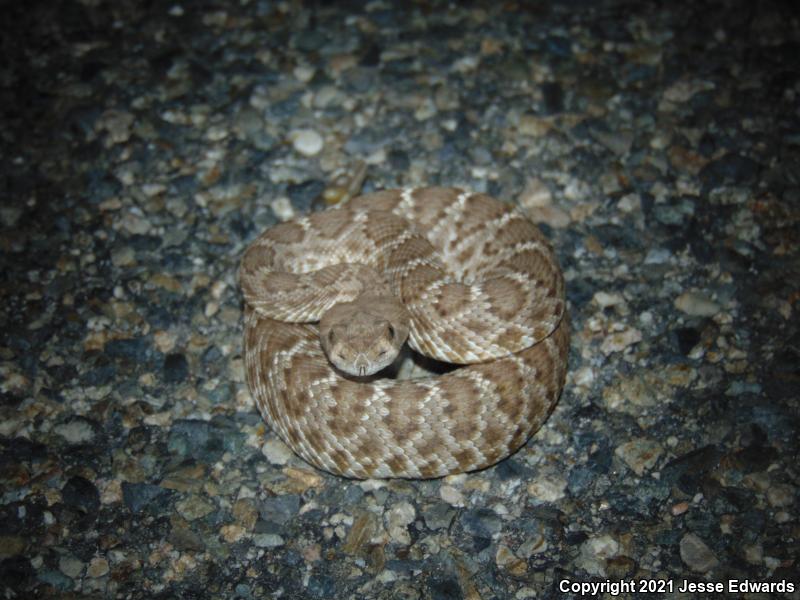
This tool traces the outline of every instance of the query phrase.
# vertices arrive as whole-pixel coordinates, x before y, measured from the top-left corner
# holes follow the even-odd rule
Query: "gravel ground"
[[[800,597],[798,498],[800,343],[800,24],[790,2],[639,3],[624,0],[455,4],[440,2],[159,2],[58,0],[3,3],[0,79],[2,180],[0,310],[0,589],[6,598],[250,598],[513,599],[563,597],[564,584],[647,581],[667,594],[623,593],[621,597],[705,597],[678,591],[683,582],[788,582],[795,590],[745,594],[747,598]],[[519,204],[552,238],[567,277],[573,332],[568,382],[558,407],[542,430],[517,455],[486,471],[431,481],[349,481],[317,471],[293,456],[262,422],[243,383],[241,301],[235,275],[241,251],[264,227],[322,205],[362,160],[368,165],[364,190],[422,184],[463,185]]]

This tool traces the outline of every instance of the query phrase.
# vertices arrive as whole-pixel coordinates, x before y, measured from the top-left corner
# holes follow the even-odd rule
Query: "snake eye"
[[[329,345],[333,345],[334,343],[335,336],[334,331],[335,330],[331,329],[328,334],[327,337]]]
[[[388,326],[388,332],[391,338],[394,339],[395,337],[396,331],[395,333],[395,329],[391,324],[389,325]]]

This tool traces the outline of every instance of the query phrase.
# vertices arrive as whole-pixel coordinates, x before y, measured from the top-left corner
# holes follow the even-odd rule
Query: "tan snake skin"
[[[424,188],[378,192],[358,197],[344,205],[295,219],[265,231],[245,252],[239,272],[245,300],[245,362],[248,385],[263,416],[273,430],[302,458],[325,471],[353,478],[431,478],[488,467],[514,452],[540,427],[556,403],[565,380],[569,335],[562,273],[548,242],[534,225],[511,206],[487,196],[450,188]],[[332,366],[322,349],[316,322],[333,304],[388,290],[400,297],[411,315],[409,345],[420,353],[439,360],[466,365],[444,375],[406,380],[379,379],[369,382],[343,374]]]

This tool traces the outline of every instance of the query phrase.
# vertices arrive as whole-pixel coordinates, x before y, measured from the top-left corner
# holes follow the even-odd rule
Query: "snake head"
[[[320,322],[320,338],[323,349],[333,365],[345,373],[355,376],[368,376],[382,370],[393,362],[408,337],[409,329],[409,316],[405,308],[399,300],[393,297],[367,295],[350,302],[336,304],[323,315]]]

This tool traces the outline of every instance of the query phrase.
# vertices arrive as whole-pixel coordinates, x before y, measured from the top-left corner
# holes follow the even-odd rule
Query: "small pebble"
[[[71,444],[88,443],[94,438],[95,434],[93,429],[89,423],[81,419],[76,419],[67,423],[59,425],[54,428],[55,432]]]
[[[214,505],[202,497],[195,494],[190,494],[176,504],[176,509],[181,516],[188,521],[199,519],[209,514],[215,509]]]
[[[446,485],[442,485],[439,492],[441,499],[446,502],[451,506],[461,507],[465,506],[465,498],[460,490],[452,486]]]
[[[497,566],[513,575],[518,577],[524,575],[527,571],[527,565],[526,561],[519,558],[504,544],[500,544],[495,554],[495,561]]]
[[[129,246],[124,246],[114,250],[111,255],[112,264],[116,267],[128,267],[133,265],[136,263],[135,256],[135,252],[133,248]]]
[[[620,199],[617,204],[618,209],[625,213],[630,213],[638,211],[641,209],[641,197],[637,194],[627,194]]]
[[[705,295],[697,292],[685,292],[675,299],[674,305],[677,309],[691,316],[708,317],[716,315],[720,310],[720,306]]]
[[[273,201],[271,204],[271,208],[280,221],[287,221],[291,219],[295,216],[295,212],[290,200],[286,196],[281,196]]]
[[[743,549],[745,559],[748,563],[758,565],[763,562],[763,548],[759,543],[754,545],[745,545]]]
[[[644,262],[645,265],[656,264],[664,264],[669,263],[673,255],[667,249],[661,248],[651,248],[646,255]]]
[[[408,529],[408,525],[413,522],[416,517],[416,512],[413,506],[408,502],[400,502],[389,509],[385,515],[386,528],[392,540],[403,545],[407,545],[411,543],[411,539]]]
[[[87,576],[94,578],[102,577],[108,574],[110,570],[108,561],[102,557],[96,557],[91,560],[87,569]]]
[[[638,476],[642,476],[644,472],[651,469],[657,462],[663,451],[661,445],[654,441],[644,438],[638,438],[625,443],[616,448],[615,454],[623,460]]]
[[[599,307],[603,309],[614,306],[619,305],[624,303],[624,299],[621,294],[614,292],[597,291],[593,296],[593,300]]]
[[[308,65],[300,65],[294,68],[293,73],[294,77],[299,81],[303,83],[307,83],[312,80],[316,72],[315,68]]]
[[[790,506],[794,503],[795,493],[795,488],[788,484],[775,484],[767,490],[767,498],[770,505],[774,507],[786,507]]]
[[[604,355],[609,355],[615,352],[619,352],[632,345],[636,344],[642,340],[642,334],[637,328],[627,328],[621,331],[611,333],[604,339],[601,345],[601,350]]]
[[[61,556],[58,563],[60,571],[65,575],[74,579],[75,578],[80,576],[83,571],[85,564],[74,556],[71,555]]]
[[[545,477],[541,477],[536,480],[528,484],[527,489],[528,494],[533,502],[556,502],[564,497],[567,483],[565,479],[561,478]]]
[[[689,506],[688,502],[683,501],[675,504],[671,507],[671,514],[674,516],[678,516],[685,513],[688,510]]]
[[[716,567],[719,563],[716,557],[706,544],[694,533],[686,533],[680,541],[680,556],[684,563],[691,569],[699,573],[705,573]]]
[[[312,129],[303,129],[293,131],[289,136],[295,150],[302,155],[310,157],[320,153],[324,144],[322,136]]]
[[[286,444],[276,436],[270,436],[262,446],[262,452],[263,454],[271,464],[282,466],[288,463],[291,459],[293,454]]]
[[[266,533],[264,534],[257,534],[253,536],[253,542],[255,546],[263,548],[273,548],[282,546],[286,543],[280,535],[271,533]]]
[[[618,555],[620,548],[620,544],[615,538],[608,534],[598,536],[593,537],[585,541],[581,546],[579,558],[576,560],[576,564],[588,573],[598,577],[606,577],[605,561]]]

